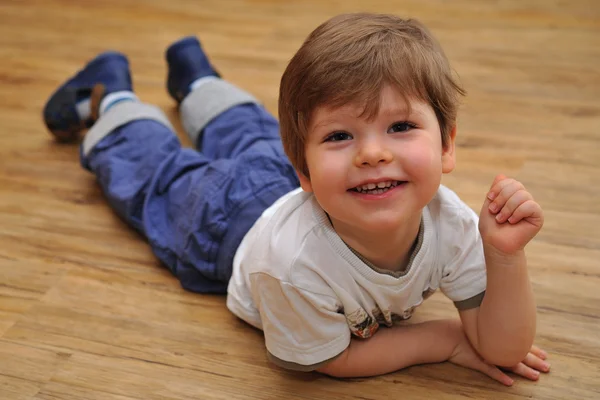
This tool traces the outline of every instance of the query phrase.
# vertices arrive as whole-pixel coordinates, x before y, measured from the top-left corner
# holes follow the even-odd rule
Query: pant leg
[[[210,175],[218,174],[227,169],[229,165],[215,165],[209,168],[210,160],[197,152],[182,148],[172,129],[161,122],[149,119],[136,119],[119,126],[109,132],[87,152],[82,151],[82,163],[94,173],[110,205],[122,219],[146,237],[154,253],[179,279],[184,288],[198,292],[225,293],[227,279],[220,279],[214,268],[198,260],[190,259],[187,243],[192,232],[189,221],[198,219],[193,213],[203,213],[203,209],[194,204],[194,187],[201,188],[200,182]],[[214,245],[209,239],[199,244],[207,259],[214,258]],[[119,111],[117,104],[115,111]]]
[[[115,105],[88,133],[82,147],[82,163],[95,174],[110,204],[123,219],[146,236],[155,254],[179,279],[185,289],[205,293],[225,293],[235,252],[243,237],[266,208],[284,194],[297,187],[297,180],[289,163],[273,153],[268,142],[257,141],[253,146],[253,150],[240,153],[234,158],[210,159],[197,151],[182,148],[166,118],[157,116],[158,111],[144,111],[145,105],[129,102]]]
[[[181,104],[180,111],[181,120],[185,130],[197,149],[210,159],[233,158],[245,152],[256,151],[256,146],[261,147],[264,152],[266,142],[272,153],[287,160],[284,153],[279,133],[279,123],[253,96],[232,84],[220,79],[216,79],[206,82],[188,95]]]
[[[260,104],[243,104],[234,107],[224,112],[211,121],[202,131],[197,149],[210,159],[234,158],[245,152],[255,151],[259,148],[267,144],[269,150],[272,154],[287,160],[279,134],[279,122]]]

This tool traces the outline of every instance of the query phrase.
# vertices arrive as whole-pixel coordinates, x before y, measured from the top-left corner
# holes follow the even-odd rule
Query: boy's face
[[[434,196],[440,184],[442,174],[452,171],[455,165],[454,148],[454,129],[446,149],[442,148],[440,128],[434,111],[428,104],[421,101],[411,101],[411,114],[407,115],[407,105],[401,95],[391,86],[386,86],[381,92],[381,104],[378,115],[371,122],[359,117],[363,109],[360,105],[349,105],[335,109],[320,107],[315,110],[309,128],[305,151],[310,179],[299,173],[302,189],[313,192],[320,205],[329,215],[338,233],[343,236],[341,231],[354,232],[391,232],[406,224],[421,218],[421,212]]]

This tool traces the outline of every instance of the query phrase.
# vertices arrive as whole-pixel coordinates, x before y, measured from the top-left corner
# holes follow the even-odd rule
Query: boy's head
[[[328,20],[312,32],[290,62],[281,80],[279,103],[279,115],[283,145],[287,154],[295,168],[307,178],[311,175],[305,159],[305,145],[311,120],[316,109],[324,106],[333,109],[350,104],[359,104],[366,119],[373,118],[379,111],[382,90],[387,86],[391,86],[399,92],[410,108],[410,99],[416,99],[429,104],[434,111],[440,128],[443,148],[447,145],[455,125],[459,96],[465,93],[454,79],[448,61],[439,44],[422,24],[414,20],[405,20],[392,15],[362,14],[344,14]]]

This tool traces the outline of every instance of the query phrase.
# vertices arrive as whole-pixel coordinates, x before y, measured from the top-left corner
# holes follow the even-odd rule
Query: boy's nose
[[[383,163],[390,163],[393,159],[393,155],[391,151],[385,147],[381,143],[377,141],[372,141],[374,142],[366,143],[362,146],[361,146],[355,157],[355,165],[359,167],[366,166],[376,166]]]

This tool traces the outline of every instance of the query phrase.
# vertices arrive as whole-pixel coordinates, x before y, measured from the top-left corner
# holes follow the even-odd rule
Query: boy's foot
[[[100,102],[105,95],[120,91],[132,91],[132,83],[128,60],[125,55],[117,52],[106,52],[99,55],[88,63],[85,67],[56,90],[47,102],[44,108],[43,115],[46,126],[59,141],[68,141],[76,139],[82,130],[90,127],[97,120]]]
[[[166,58],[168,66],[167,88],[170,95],[179,103],[190,93],[191,89],[190,85],[195,81],[200,78],[211,76],[219,77],[220,76],[213,67],[201,47],[200,43],[196,37],[188,36],[172,44],[166,51]]]

